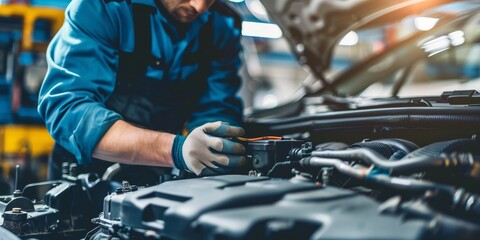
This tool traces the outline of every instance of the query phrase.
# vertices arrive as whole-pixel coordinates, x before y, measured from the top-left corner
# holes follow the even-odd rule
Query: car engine
[[[480,177],[479,141],[475,133],[469,137],[437,141],[419,146],[415,141],[399,138],[373,138],[351,143],[345,141],[314,142],[284,135],[237,139],[245,145],[251,165],[233,174],[200,178],[196,177],[177,177],[152,186],[136,186],[127,182],[107,181],[92,174],[75,174],[75,166],[65,165],[63,180],[31,184],[11,196],[0,197],[3,215],[1,221],[2,227],[12,233],[12,237],[43,239],[78,239],[95,240],[118,239],[475,239],[480,233],[480,202],[478,181]],[[311,130],[310,139],[321,133]],[[343,131],[337,130],[340,137]],[[255,127],[263,125],[256,122]]]
[[[86,239],[108,239],[113,236],[122,239],[152,238],[156,239],[333,239],[474,239],[479,233],[479,201],[477,184],[479,164],[475,159],[478,154],[478,139],[462,139],[433,143],[420,149],[414,142],[394,138],[360,142],[350,145],[337,142],[325,143],[313,147],[312,143],[289,139],[275,140],[261,140],[248,143],[254,169],[247,175],[232,175],[172,181],[151,187],[140,189],[125,185],[122,190],[107,196],[104,200],[103,214],[93,220],[101,228]]]

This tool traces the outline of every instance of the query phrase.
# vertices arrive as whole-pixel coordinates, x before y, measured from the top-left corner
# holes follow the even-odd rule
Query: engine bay
[[[451,139],[424,144],[425,136],[410,135],[410,139],[392,137],[388,138],[364,139],[358,142],[326,141],[308,141],[332,132],[313,127],[308,131],[291,134],[240,139],[247,149],[247,157],[251,163],[248,167],[227,175],[208,177],[179,176],[148,185],[134,185],[127,181],[120,182],[93,174],[77,174],[75,164],[65,164],[63,180],[31,184],[13,195],[0,197],[2,214],[1,226],[20,238],[51,239],[84,239],[88,240],[111,239],[453,239],[475,239],[480,233],[480,203],[478,182],[480,177],[479,144],[474,125],[463,125],[457,134],[470,130],[472,134],[468,137],[458,138],[444,134],[437,135]],[[343,131],[351,131],[350,140],[358,137],[352,129],[338,130],[337,139],[342,139]],[[262,122],[255,125],[259,129],[267,123]],[[398,135],[400,128],[390,130]],[[418,138],[420,145],[411,140]],[[403,131],[412,132],[412,127]],[[268,123],[272,129],[276,124]],[[382,128],[389,129],[387,124]]]

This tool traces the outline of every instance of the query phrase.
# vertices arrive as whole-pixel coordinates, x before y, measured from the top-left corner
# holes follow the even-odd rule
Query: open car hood
[[[309,66],[316,78],[324,81],[325,86],[329,85],[324,78],[323,71],[329,68],[333,49],[341,39],[345,35],[352,30],[359,29],[379,23],[383,24],[388,21],[392,21],[433,6],[444,4],[453,0],[293,0],[260,0],[267,10],[273,21],[279,25],[288,41],[290,45],[301,64]]]

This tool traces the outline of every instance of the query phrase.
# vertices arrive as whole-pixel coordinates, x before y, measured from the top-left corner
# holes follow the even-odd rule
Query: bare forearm
[[[173,163],[171,155],[171,149],[175,135],[140,128],[132,125],[122,120],[119,120],[113,124],[111,128],[106,133],[97,145],[93,155],[94,158],[120,163],[141,165],[160,166],[173,166]]]

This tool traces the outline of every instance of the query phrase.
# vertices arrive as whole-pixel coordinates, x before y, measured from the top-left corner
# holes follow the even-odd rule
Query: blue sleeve
[[[80,164],[89,164],[92,160],[92,154],[101,138],[114,122],[121,119],[120,115],[106,108],[104,103],[114,90],[118,58],[118,36],[117,32],[118,18],[114,17],[107,11],[104,1],[96,0],[73,0],[66,10],[65,21],[61,29],[50,43],[47,52],[48,71],[40,91],[38,110],[54,140],[74,155]]]
[[[228,122],[233,125],[241,126],[243,117],[243,104],[237,93],[241,85],[241,80],[238,74],[241,63],[240,55],[242,48],[240,40],[241,34],[241,30],[234,27],[234,19],[225,17],[216,16],[213,29],[214,29],[213,46],[216,46],[211,62],[210,69],[210,74],[207,79],[207,90],[201,97],[199,103],[190,120],[187,126],[189,131],[207,122],[220,121]]]

